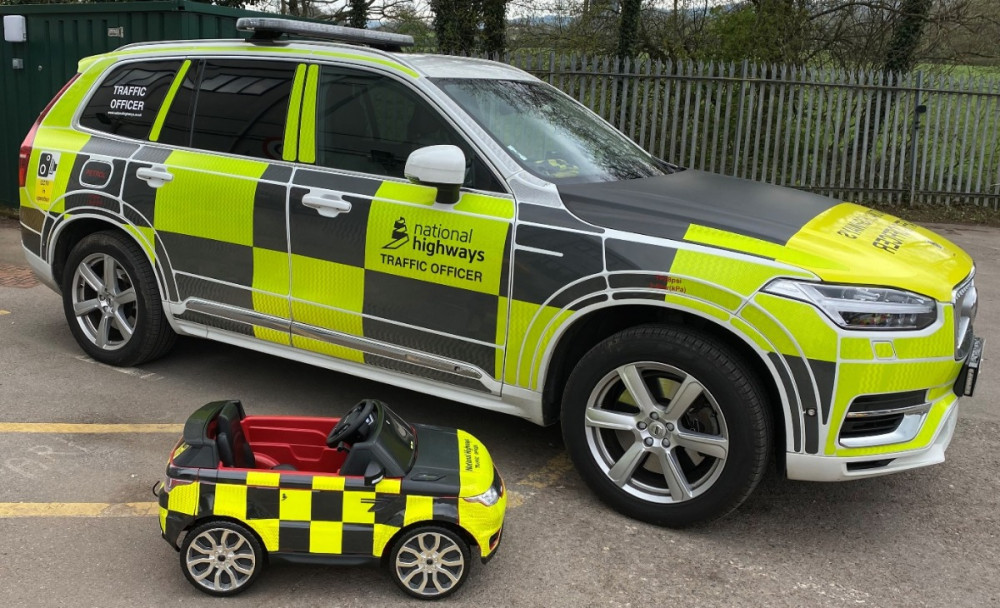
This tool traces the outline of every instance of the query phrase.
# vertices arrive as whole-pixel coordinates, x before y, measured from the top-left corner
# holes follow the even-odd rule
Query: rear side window
[[[80,118],[81,126],[98,131],[138,139],[146,139],[162,103],[181,63],[179,60],[130,63],[116,68],[106,77],[91,98]]]
[[[167,115],[158,141],[162,143],[275,160],[281,160],[285,124],[296,63],[247,60],[216,60],[212,59],[191,68],[177,92]]]

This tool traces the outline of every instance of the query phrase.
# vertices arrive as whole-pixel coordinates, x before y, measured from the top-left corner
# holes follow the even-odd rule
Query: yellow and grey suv
[[[832,481],[880,475],[941,462],[956,425],[959,396],[972,393],[982,348],[972,329],[977,300],[971,257],[940,236],[889,215],[812,194],[677,167],[652,157],[566,95],[518,69],[489,61],[398,52],[406,37],[270,19],[249,19],[241,26],[256,33],[248,40],[211,40],[131,45],[81,61],[79,72],[42,115],[21,148],[21,217],[25,253],[36,273],[62,295],[69,328],[87,355],[113,365],[135,365],[165,354],[177,334],[213,339],[515,415],[539,424],[561,422],[568,451],[584,479],[605,502],[633,517],[675,527],[720,516],[739,505],[755,488],[772,456],[792,479]],[[282,32],[337,39],[341,42],[284,39]]]

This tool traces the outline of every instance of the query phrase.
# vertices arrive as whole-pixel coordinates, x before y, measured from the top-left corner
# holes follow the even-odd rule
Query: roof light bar
[[[305,37],[367,45],[382,50],[398,52],[404,47],[415,45],[412,36],[325,24],[275,18],[244,18],[237,19],[236,30],[253,32],[252,40],[272,40],[283,34],[292,34]]]

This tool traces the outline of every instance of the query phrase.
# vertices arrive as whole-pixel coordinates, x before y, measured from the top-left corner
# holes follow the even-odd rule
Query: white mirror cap
[[[460,185],[464,182],[466,169],[464,153],[455,145],[435,145],[417,149],[410,154],[405,164],[404,173],[406,178],[417,182],[429,184]]]

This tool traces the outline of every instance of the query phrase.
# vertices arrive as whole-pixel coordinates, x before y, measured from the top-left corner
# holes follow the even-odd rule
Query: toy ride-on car
[[[187,420],[182,437],[169,458],[166,481],[153,486],[160,502],[159,519],[162,535],[180,554],[181,571],[198,590],[214,595],[232,595],[249,588],[270,560],[340,564],[383,563],[401,590],[420,599],[435,599],[451,594],[461,586],[469,573],[471,547],[478,547],[483,563],[494,555],[500,540],[506,504],[505,487],[484,444],[462,430],[407,423],[378,400],[363,400],[340,419],[279,416],[246,416],[240,401],[219,401],[204,405]]]

